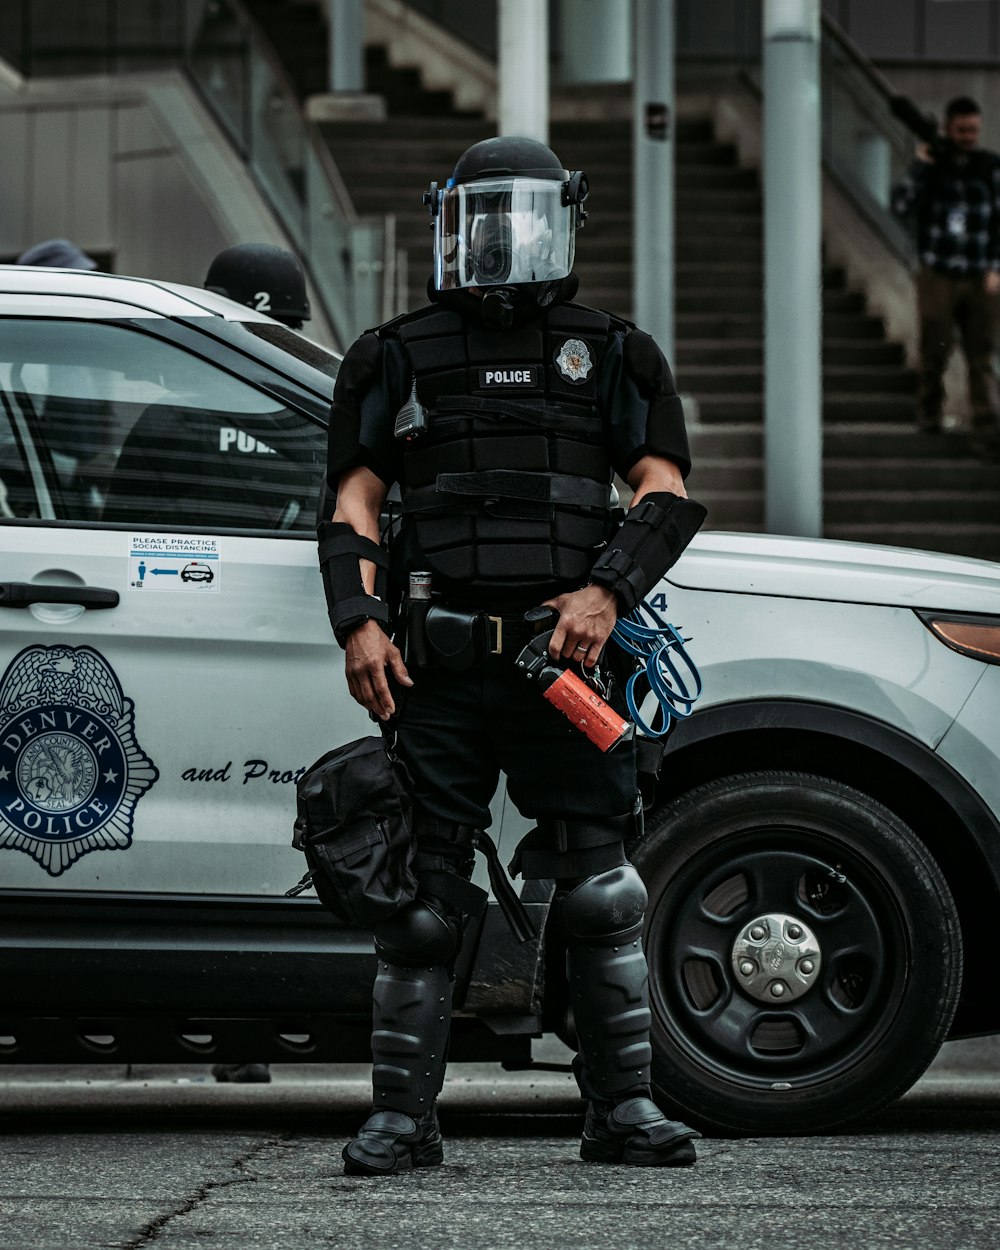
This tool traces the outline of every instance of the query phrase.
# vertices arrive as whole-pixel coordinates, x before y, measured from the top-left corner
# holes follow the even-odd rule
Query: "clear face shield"
[[[568,276],[573,265],[578,208],[565,202],[564,184],[556,180],[521,177],[500,177],[447,187],[439,193],[439,209],[435,216],[435,286],[437,290],[551,282]]]

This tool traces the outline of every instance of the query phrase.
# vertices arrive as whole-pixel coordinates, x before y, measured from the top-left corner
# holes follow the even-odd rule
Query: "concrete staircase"
[[[762,196],[758,171],[740,167],[733,147],[716,142],[709,120],[681,120],[677,132],[676,344],[674,366],[680,391],[692,395],[698,413],[690,428],[695,467],[688,487],[709,506],[711,528],[750,531],[763,528]],[[867,313],[863,293],[848,289],[842,270],[828,266],[823,273],[824,458],[825,536],[917,547],[1000,560],[1000,466],[973,459],[965,437],[918,434],[913,427],[915,376],[904,365],[902,348],[886,340],[882,322]],[[369,49],[370,89],[385,94],[391,116],[385,123],[338,123],[323,132],[360,212],[396,212],[398,245],[409,253],[409,307],[423,304],[431,263],[430,221],[420,198],[431,179],[443,181],[464,148],[494,132],[491,120],[448,112],[440,93],[423,93],[418,75],[390,68],[377,49]],[[590,219],[578,238],[576,267],[583,301],[630,317],[632,200],[629,124],[625,121],[556,122],[551,127],[551,143],[569,168],[584,168],[591,178]],[[298,22],[311,4],[252,0],[259,13],[295,10]],[[299,46],[318,43],[299,34]]]

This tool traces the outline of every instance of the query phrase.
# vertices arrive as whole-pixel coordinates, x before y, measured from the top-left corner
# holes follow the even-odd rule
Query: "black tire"
[[[829,779],[791,772],[757,772],[720,779],[699,787],[654,813],[632,857],[649,889],[645,942],[649,960],[654,1082],[663,1100],[707,1132],[747,1135],[814,1133],[844,1126],[897,1098],[921,1075],[945,1039],[961,986],[961,937],[955,905],[939,868],[913,831],[888,809],[857,790]],[[813,934],[820,952],[813,983],[796,970],[778,993],[802,993],[793,1001],[774,1002],[770,955],[760,955],[755,995],[739,982],[752,966],[743,954],[733,963],[733,943],[757,917],[782,913]],[[775,965],[791,947],[772,947]]]

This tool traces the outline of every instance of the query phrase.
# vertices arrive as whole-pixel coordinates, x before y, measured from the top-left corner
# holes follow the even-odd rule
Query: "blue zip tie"
[[[694,703],[702,694],[702,681],[699,671],[686,650],[685,642],[675,626],[664,620],[643,600],[626,616],[617,621],[610,637],[626,652],[641,662],[626,683],[625,696],[630,717],[645,736],[655,739],[665,736],[671,728],[671,721],[690,717]],[[635,696],[636,684],[642,676],[646,679],[662,713],[663,723],[661,729],[655,729],[643,720]],[[682,676],[678,661],[687,671],[688,676]]]

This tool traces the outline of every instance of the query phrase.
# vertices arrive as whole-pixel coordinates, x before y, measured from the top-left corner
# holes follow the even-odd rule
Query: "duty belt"
[[[439,667],[458,672],[467,671],[479,666],[491,655],[517,655],[533,634],[522,613],[491,613],[486,610],[447,603],[441,597],[434,597],[428,604],[411,601],[407,614],[407,663],[414,662],[419,667]]]

